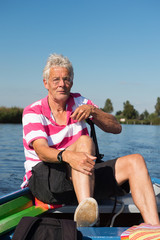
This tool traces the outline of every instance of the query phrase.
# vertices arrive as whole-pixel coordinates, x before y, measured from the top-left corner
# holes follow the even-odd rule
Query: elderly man
[[[98,206],[96,200],[116,195],[122,195],[129,191],[129,185],[130,187],[133,199],[136,205],[139,209],[145,222],[152,224],[159,224],[159,220],[156,203],[151,181],[143,157],[138,154],[129,155],[112,160],[100,163],[96,163],[95,150],[94,144],[88,133],[85,120],[89,118],[100,128],[106,132],[117,134],[121,133],[121,126],[117,121],[115,117],[100,110],[92,101],[87,99],[79,94],[71,93],[71,89],[73,85],[73,68],[71,62],[66,58],[61,55],[53,54],[49,57],[43,72],[43,83],[48,92],[47,97],[30,105],[24,109],[23,120],[24,144],[26,160],[25,165],[26,174],[24,178],[23,186],[29,186],[34,196],[44,202],[51,204],[69,204],[78,202],[78,206],[75,212],[74,218],[78,226],[93,226],[96,222],[98,218]]]

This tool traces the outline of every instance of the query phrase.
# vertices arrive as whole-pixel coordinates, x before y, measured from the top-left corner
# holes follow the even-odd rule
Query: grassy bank
[[[0,107],[0,123],[22,123],[22,116],[23,110],[22,108],[14,107],[8,108],[4,107]]]

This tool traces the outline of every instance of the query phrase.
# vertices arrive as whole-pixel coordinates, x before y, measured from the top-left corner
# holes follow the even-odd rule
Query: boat
[[[100,219],[99,224],[94,227],[79,227],[78,229],[82,234],[84,240],[94,240],[99,239],[103,240],[112,239],[121,239],[121,235],[125,230],[134,225],[143,222],[139,211],[134,204],[130,193],[122,197],[110,198],[99,203],[99,213]],[[53,209],[46,209],[40,206],[35,206],[35,200],[30,191],[28,187],[11,193],[0,198],[0,239],[5,240],[13,239],[12,238],[15,229],[22,217],[27,216],[51,216],[55,218],[73,219],[74,212],[77,206],[67,205],[69,206],[63,206]],[[155,192],[158,209],[160,215],[160,179],[156,178],[152,178],[153,187]]]

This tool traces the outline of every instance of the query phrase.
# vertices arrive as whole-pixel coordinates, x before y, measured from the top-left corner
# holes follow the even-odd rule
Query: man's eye
[[[64,76],[63,81],[68,82],[70,82],[70,78],[69,77],[65,77]]]
[[[54,78],[53,81],[55,82],[57,82],[61,79],[57,78]]]
[[[63,82],[67,84],[71,83],[70,82],[70,77],[65,77],[61,79],[63,80]],[[53,78],[52,80],[54,84],[58,84],[60,82],[60,78]]]

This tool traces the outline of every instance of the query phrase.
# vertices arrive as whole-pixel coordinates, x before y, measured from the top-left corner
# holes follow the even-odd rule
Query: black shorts
[[[32,170],[32,175],[29,181],[29,187],[33,195],[41,201],[45,203],[52,204],[76,204],[77,202],[76,196],[74,190],[72,182],[67,178],[66,174],[66,170],[67,164],[63,162],[62,164],[56,163],[47,163],[41,162],[36,165]],[[94,197],[97,201],[105,199],[112,196],[122,196],[129,192],[129,184],[127,180],[123,185],[119,186],[118,185],[115,178],[115,164],[117,159],[116,159],[98,163],[96,163],[95,168],[95,184]]]

